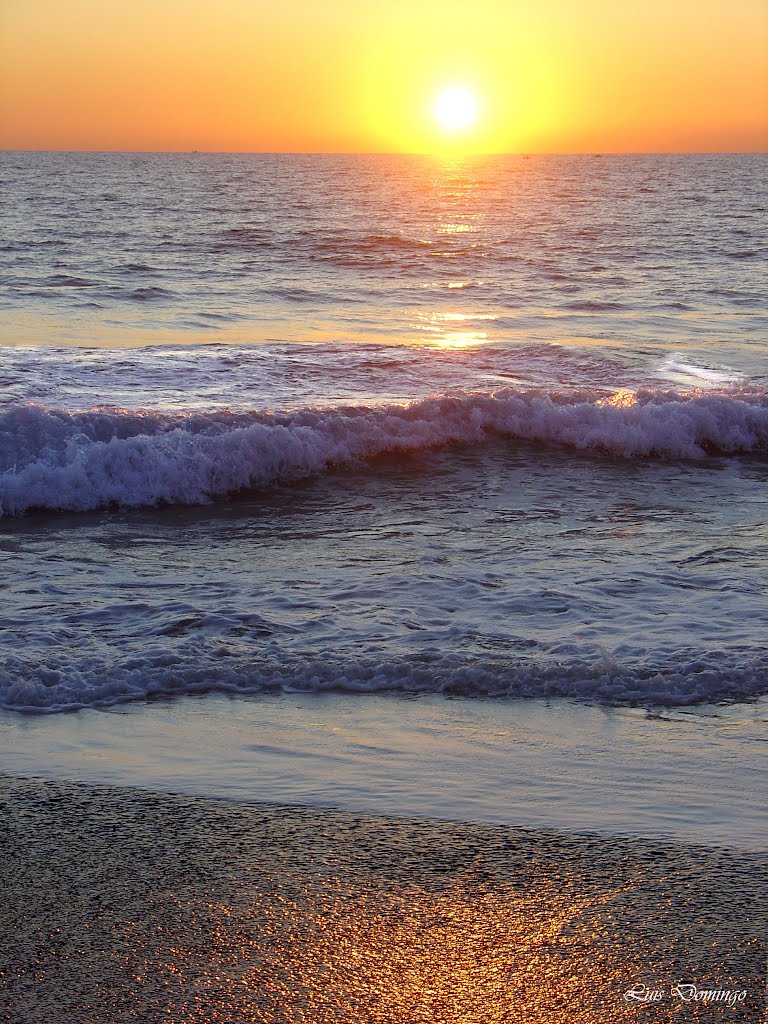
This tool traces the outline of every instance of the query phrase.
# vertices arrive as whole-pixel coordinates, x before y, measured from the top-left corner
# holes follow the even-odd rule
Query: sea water
[[[89,773],[97,748],[111,782],[128,719],[144,771],[131,778],[255,798],[349,802],[350,779],[361,779],[356,803],[391,811],[381,793],[394,792],[413,811],[531,822],[557,777],[549,823],[665,832],[677,792],[690,836],[706,789],[724,814],[738,794],[759,793],[768,689],[768,385],[765,294],[766,158],[758,155],[484,158],[8,153],[0,155],[4,228],[0,259],[4,346],[0,350],[0,480],[2,769]],[[308,786],[301,716],[321,715],[323,745]],[[438,760],[408,759],[425,727],[440,738]],[[761,802],[755,796],[736,817],[754,842]],[[647,789],[630,799],[625,772],[628,746]],[[333,726],[346,712],[358,716],[351,755]],[[528,771],[533,739],[554,729],[547,755]],[[458,783],[473,772],[490,780],[481,793]],[[602,802],[578,785],[604,778]]]

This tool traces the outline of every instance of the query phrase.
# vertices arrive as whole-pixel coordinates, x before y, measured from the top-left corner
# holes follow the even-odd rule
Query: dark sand
[[[296,1022],[467,1024],[481,1022],[762,1021],[765,995],[767,858],[748,852],[437,821],[401,820],[297,807],[239,805],[220,800],[2,777],[1,782],[0,1020],[14,1024]],[[684,1002],[670,991],[676,983],[748,993],[738,1004]],[[650,1005],[624,1002],[623,993],[640,982],[663,990],[661,1000]]]

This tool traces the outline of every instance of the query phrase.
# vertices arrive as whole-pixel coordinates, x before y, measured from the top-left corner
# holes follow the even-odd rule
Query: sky
[[[481,152],[687,152],[768,150],[768,2],[759,0],[317,0],[0,0],[0,149],[257,151],[262,152],[429,152],[448,148]],[[433,112],[440,93],[452,87],[467,89],[476,102],[477,118],[459,130],[446,128]]]

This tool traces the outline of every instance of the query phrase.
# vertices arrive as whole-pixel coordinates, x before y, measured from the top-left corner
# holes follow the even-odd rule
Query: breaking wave
[[[9,406],[0,415],[0,513],[14,515],[33,509],[82,511],[115,505],[130,507],[204,503],[247,488],[259,488],[316,475],[334,467],[357,463],[388,453],[418,451],[453,444],[479,444],[494,436],[562,446],[619,458],[700,459],[713,455],[768,455],[768,395],[759,391],[701,392],[620,391],[609,397],[597,390],[564,393],[507,389],[489,393],[453,392],[410,403],[311,408],[287,413],[258,412],[164,413],[101,408],[85,412],[68,412],[33,404]]]
[[[425,653],[387,658],[368,656],[341,657],[328,651],[299,655],[277,649],[269,654],[245,654],[226,650],[219,641],[191,640],[174,649],[157,644],[126,658],[108,658],[95,652],[85,656],[64,651],[39,658],[10,656],[0,667],[0,708],[31,713],[54,713],[166,697],[215,692],[245,695],[264,692],[435,693],[460,697],[545,699],[564,698],[612,706],[686,706],[707,702],[754,699],[767,692],[768,656],[764,651],[744,660],[743,652],[714,652],[680,656],[654,664],[625,664],[607,655],[593,660],[537,661],[507,657],[479,658],[459,653]]]

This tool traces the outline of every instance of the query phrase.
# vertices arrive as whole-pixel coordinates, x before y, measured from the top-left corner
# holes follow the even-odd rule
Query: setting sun
[[[450,132],[460,132],[470,127],[476,122],[478,114],[478,104],[473,92],[462,86],[454,86],[441,92],[434,103],[434,115],[442,128]]]
[[[472,153],[762,151],[766,147],[766,47],[768,19],[764,0],[709,0],[700,6],[657,0],[617,3],[613,0],[521,0],[513,5],[499,0],[354,3],[350,0],[296,0],[287,6],[244,0],[135,0],[129,5],[113,0],[37,0],[33,3],[0,2],[0,149],[418,153],[444,151]]]

